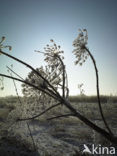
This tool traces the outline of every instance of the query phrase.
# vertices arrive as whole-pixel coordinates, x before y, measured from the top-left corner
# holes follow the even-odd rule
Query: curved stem
[[[0,53],[8,57],[13,59],[14,60],[24,65],[33,71],[34,71],[35,75],[36,74],[44,80],[52,90],[50,90],[54,93],[53,94],[57,93],[55,94],[59,97],[57,98],[60,98],[60,95],[59,94],[53,86],[49,83],[47,79],[46,79],[36,70],[30,65],[19,59],[6,53],[2,51],[1,50],[0,48]]]
[[[100,112],[101,115],[104,123],[110,134],[113,135],[113,134],[108,125],[105,119],[102,108],[100,98],[99,85],[99,81],[98,70],[96,64],[96,62],[93,56],[87,47],[84,47],[88,53],[93,63],[95,69],[96,77],[96,84],[97,94],[97,98]]]
[[[91,128],[95,130],[95,131],[99,133],[106,138],[111,142],[115,144],[117,144],[117,137],[115,137],[103,129],[92,122],[79,112],[74,108],[72,106],[69,102],[70,101],[67,101],[63,99],[63,103],[74,115],[75,116],[78,118]]]
[[[23,80],[24,80],[21,76],[11,69],[10,67],[6,66],[8,70],[9,70],[18,77]]]
[[[65,66],[62,60],[59,56],[60,55],[56,55],[56,56],[59,60],[61,63],[63,70],[63,83],[62,87],[63,93],[63,98],[65,98]]]
[[[49,118],[47,118],[47,120],[51,120],[61,118],[66,117],[70,117],[75,115],[71,113],[67,113],[69,114],[65,114],[56,116]]]
[[[39,114],[29,118],[17,119],[17,121],[21,121],[32,120],[38,117],[39,117],[44,114],[48,111],[60,105],[62,103],[58,103],[56,104],[51,106]]]
[[[20,75],[15,72],[10,68],[7,66],[6,66],[8,69],[9,70],[12,72],[11,75],[13,73],[14,74],[20,78],[21,80],[25,81]],[[53,94],[52,90],[51,90],[48,88],[46,88],[46,90]],[[55,92],[54,95],[56,96]],[[12,78],[12,75],[11,76]],[[13,79],[13,81],[14,81],[14,80]],[[16,87],[15,86],[15,88],[16,88]]]
[[[45,93],[51,97],[57,100],[58,100],[58,97],[57,99],[56,94],[51,94],[48,92],[44,90],[43,89],[36,86],[31,83],[28,82],[17,78],[16,77],[12,77],[4,74],[0,74],[0,76],[8,78],[13,80],[17,80],[18,81],[26,84],[38,90],[43,92],[44,93]],[[54,95],[55,95],[55,96],[54,97]]]
[[[63,70],[63,76],[62,74],[63,79],[62,90],[63,98],[65,98],[65,75],[66,71],[65,70],[65,66],[62,60],[58,54],[56,54],[52,55],[44,52],[36,51],[37,52],[47,55],[51,57],[55,57],[58,58],[62,66]]]

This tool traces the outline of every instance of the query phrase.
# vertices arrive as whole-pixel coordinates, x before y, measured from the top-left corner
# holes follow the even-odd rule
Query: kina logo
[[[89,149],[89,148],[85,143],[84,146],[84,151],[83,149],[82,153],[97,154],[96,155],[100,154],[103,155],[104,154],[109,155],[113,154],[111,155],[115,154],[115,150],[116,152],[115,147],[104,147],[100,145],[100,144],[96,146],[93,144],[92,145],[91,149]]]

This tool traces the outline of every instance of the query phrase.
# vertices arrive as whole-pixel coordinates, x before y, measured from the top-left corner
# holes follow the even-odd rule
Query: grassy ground
[[[38,120],[37,121],[37,126],[43,127],[44,128],[43,133],[45,133],[49,135],[51,135],[51,137],[65,142],[77,147],[81,147],[82,150],[82,145],[85,143],[90,144],[92,143],[104,145],[109,145],[109,142],[104,138],[95,132],[84,124],[79,120],[78,119],[73,117],[61,118],[54,120],[48,121],[44,120],[49,117],[53,117],[57,114],[61,114],[70,112],[63,106],[56,109],[51,112],[49,112],[44,116],[43,116]],[[96,102],[96,97],[70,97],[70,100],[73,106],[85,116],[100,127],[105,128],[100,115],[98,106]],[[117,104],[116,97],[109,97],[103,96],[101,100],[103,101],[102,104],[104,115],[109,125],[113,132],[117,137]],[[0,119],[5,119],[10,111],[15,108],[17,102],[18,102],[16,97],[11,97],[9,98],[0,98]]]

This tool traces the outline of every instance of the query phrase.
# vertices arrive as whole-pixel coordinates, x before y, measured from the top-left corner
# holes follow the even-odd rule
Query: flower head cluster
[[[26,79],[25,80],[25,81],[34,85],[38,87],[43,88],[44,80],[40,77],[37,76],[34,72],[35,71],[31,71],[28,75]],[[24,95],[29,97],[33,95],[35,94],[33,93],[37,93],[37,90],[33,88],[26,84],[22,84],[23,90],[22,91]],[[44,78],[45,76],[45,75],[43,67],[39,67],[41,68],[37,68],[36,71],[38,71]],[[38,93],[39,95],[39,92]]]
[[[5,41],[5,37],[4,36],[1,38],[0,45],[0,50],[3,48],[9,48],[7,49],[12,50],[12,47],[8,45],[4,46],[3,43]]]
[[[56,102],[55,101],[55,100],[44,93],[40,91],[33,88],[34,87],[29,86],[26,84],[22,84],[22,89],[23,87],[22,91],[25,97],[25,106],[23,106],[23,110],[22,115],[25,117],[27,117],[38,114],[40,112],[50,105]],[[46,82],[40,77],[36,75],[32,70],[28,75],[26,79],[25,80],[25,81],[30,83],[42,89],[47,91],[48,86]],[[56,78],[55,77],[54,78],[55,74],[54,75],[50,72],[49,68],[41,66],[42,67],[35,69],[46,79],[55,87],[56,87],[57,83],[57,81],[55,84],[55,79],[58,80],[59,78],[60,77]]]
[[[75,55],[77,59],[75,62],[75,64],[79,64],[82,65],[86,60],[88,56],[88,54],[85,48],[86,44],[87,46],[88,37],[87,30],[85,29],[81,30],[80,28],[79,31],[80,32],[77,38],[73,41],[73,45],[75,48],[73,51],[73,52]]]
[[[56,88],[62,81],[62,79],[63,67],[62,62],[64,58],[61,54],[65,53],[64,52],[63,49],[62,51],[60,45],[57,45],[52,38],[50,41],[53,44],[49,45],[47,44],[45,48],[44,49],[45,51],[44,56],[45,54],[45,59],[44,59],[47,64],[46,69],[46,73],[51,73],[49,74],[48,75],[48,80],[51,84],[52,85]]]
[[[57,46],[57,45],[52,38],[50,41],[52,43],[51,45],[47,44],[45,48],[44,46],[44,52],[36,51],[42,53],[43,53],[45,57],[44,61],[48,64],[45,66],[45,70],[44,70],[46,74],[46,78],[50,83],[52,85],[56,88],[57,85],[61,83],[62,79],[63,67],[62,62],[64,58],[61,54],[65,52],[63,50],[62,52],[60,45]]]
[[[64,59],[64,57],[60,55],[65,52],[60,49],[61,48],[59,44],[58,47],[52,38],[50,41],[51,41],[52,45],[48,45],[48,43],[45,48],[44,46],[45,56],[46,56],[44,60],[48,63],[50,64],[48,65],[53,65],[57,66],[59,61],[57,57],[58,56],[62,58],[60,59]]]

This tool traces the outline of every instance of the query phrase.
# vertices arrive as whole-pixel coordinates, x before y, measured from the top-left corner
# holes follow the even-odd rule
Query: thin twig
[[[20,97],[18,93],[17,87],[14,79],[13,78],[13,82],[16,93],[18,100],[20,104],[21,106],[22,104]],[[12,78],[12,73],[10,73],[10,74]]]
[[[69,114],[59,115],[54,117],[48,118],[47,119],[47,120],[51,120],[60,118],[65,117],[76,116],[74,114],[68,113]]]
[[[38,150],[36,148],[36,146],[32,133],[29,125],[27,121],[27,125],[31,139],[32,139],[34,150],[34,151]]]
[[[10,67],[6,66],[9,71],[10,69],[10,71],[21,79],[24,80],[21,76],[11,69]]]
[[[18,78],[9,76],[4,74],[0,74],[0,76],[8,78],[13,79],[26,84],[36,89],[45,93],[55,99],[58,100],[58,98],[54,96],[48,92],[47,92],[41,88],[38,87],[34,85],[33,84],[23,80],[19,79]]]
[[[7,66],[6,66],[9,70],[21,79],[25,81],[21,76],[12,70],[12,69]],[[47,90],[53,94],[52,90],[51,90],[48,88],[45,89]],[[55,94],[54,93],[54,95],[55,95]]]
[[[29,118],[18,119],[17,121],[23,121],[28,120],[32,120],[38,117],[39,117],[44,114],[48,111],[60,105],[62,103],[58,103],[54,105],[53,105],[40,113],[40,114],[34,116]]]
[[[56,94],[58,97],[59,99],[60,95],[53,86],[49,83],[47,79],[46,79],[36,70],[30,65],[23,61],[17,58],[6,53],[2,51],[1,50],[0,48],[0,53],[8,57],[13,59],[14,60],[15,60],[20,63],[31,69],[33,71],[47,83],[50,88],[55,92],[52,93],[56,93]]]

